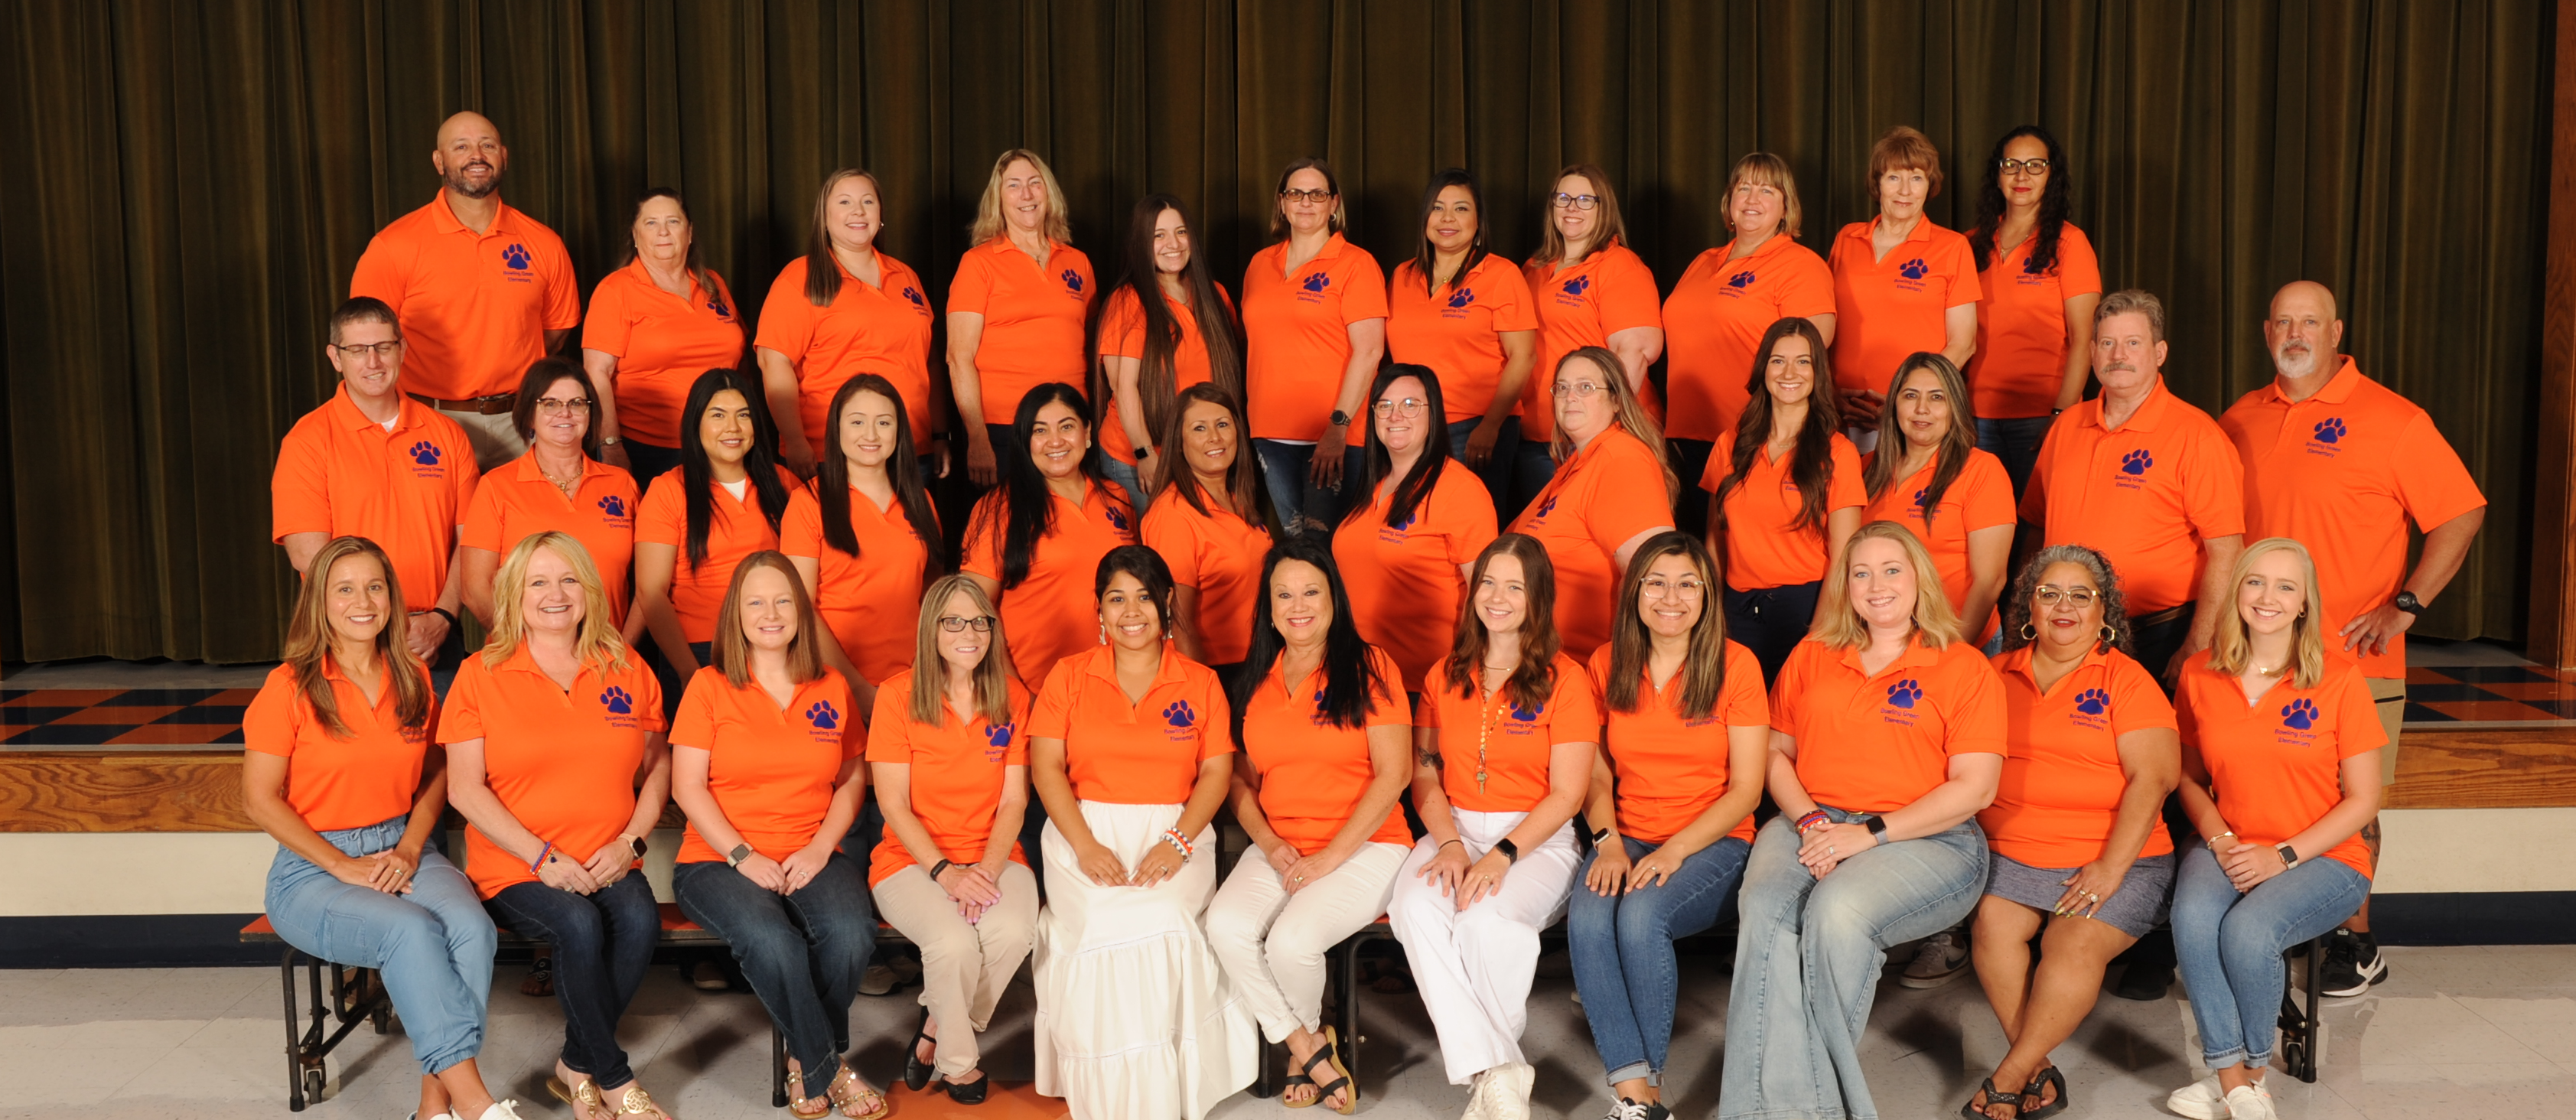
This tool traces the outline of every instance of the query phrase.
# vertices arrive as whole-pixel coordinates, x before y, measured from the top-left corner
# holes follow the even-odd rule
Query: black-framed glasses
[[[1559,192],[1553,196],[1552,203],[1558,207],[1589,211],[1596,208],[1601,202],[1600,196],[1589,194],[1571,194]]]
[[[391,340],[372,344],[333,344],[333,348],[345,358],[353,360],[365,360],[369,355],[389,359],[398,354],[403,344],[400,340]]]
[[[1332,190],[1311,190],[1290,188],[1280,191],[1280,198],[1293,203],[1314,203],[1319,204],[1331,201],[1335,196]]]
[[[1998,170],[2005,175],[2025,173],[2036,175],[2045,174],[2050,168],[2052,163],[2049,159],[2042,157],[2025,159],[2004,159],[1998,162]]]
[[[941,616],[936,620],[942,631],[949,633],[959,633],[969,629],[979,633],[989,633],[993,628],[995,620],[990,616],[976,616],[971,618],[960,616]]]
[[[2084,587],[2061,589],[2051,585],[2042,585],[2036,590],[2035,598],[2044,607],[2055,607],[2063,603],[2081,609],[2092,607],[2099,597],[2093,589]]]

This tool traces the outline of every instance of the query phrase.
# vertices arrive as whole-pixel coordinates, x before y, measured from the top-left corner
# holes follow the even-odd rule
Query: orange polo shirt
[[[1098,352],[1103,358],[1114,356],[1142,361],[1145,351],[1145,320],[1132,290],[1122,287],[1110,295],[1098,327]],[[1165,294],[1165,302],[1181,334],[1174,355],[1174,392],[1211,381],[1211,360],[1192,307]],[[1132,466],[1136,462],[1132,443],[1116,411],[1115,387],[1113,381],[1099,411],[1099,444],[1105,455]],[[1217,293],[1231,305],[1230,298],[1219,284]],[[1148,432],[1149,442],[1161,433]]]
[[[693,568],[687,552],[687,519],[683,472],[675,469],[656,478],[646,493],[636,525],[636,542],[669,545],[677,550],[669,596],[689,643],[707,642],[714,638],[718,615],[736,567],[750,553],[779,548],[780,540],[760,505],[758,488],[746,482],[742,499],[736,499],[721,484],[710,481],[710,520],[704,561]],[[782,467],[778,474],[791,492],[802,484]]]
[[[1658,847],[1701,817],[1730,789],[1729,727],[1769,727],[1770,715],[1759,660],[1745,647],[1731,640],[1724,643],[1722,691],[1716,707],[1706,717],[1686,718],[1679,712],[1681,675],[1677,674],[1664,690],[1656,688],[1650,672],[1642,672],[1636,712],[1620,712],[1603,700],[1604,744],[1616,780],[1615,813],[1619,833]],[[1596,682],[1608,682],[1613,650],[1604,645],[1590,656],[1589,671]],[[1750,813],[1724,835],[1752,842],[1755,831]]]
[[[679,447],[681,414],[694,381],[709,369],[739,367],[744,359],[744,328],[724,279],[710,271],[715,291],[703,291],[692,276],[687,296],[677,296],[659,287],[639,259],[603,278],[594,289],[581,337],[581,347],[615,356],[614,395],[619,425],[623,437],[666,449]]]
[[[1459,566],[1471,563],[1497,537],[1497,521],[1491,498],[1481,481],[1464,464],[1451,460],[1407,521],[1399,525],[1387,524],[1393,482],[1372,496],[1366,510],[1341,522],[1333,534],[1333,550],[1361,636],[1396,660],[1405,689],[1417,692],[1427,672],[1449,652],[1467,593]]]
[[[1119,545],[1136,543],[1133,513],[1115,486],[1089,483],[1079,504],[1054,494],[1054,527],[1038,540],[1023,583],[1001,590],[999,608],[1009,650],[1021,682],[1045,681],[1058,660],[1101,643],[1094,587],[1099,561]],[[962,571],[1001,582],[1004,574],[1003,492],[997,489],[981,500],[969,520],[962,551]]]
[[[2404,578],[2408,542],[2400,523],[2409,518],[2420,528],[2436,527],[2487,504],[2459,456],[2422,408],[2361,373],[2348,355],[2337,373],[2312,397],[2292,404],[2271,384],[2245,395],[2218,420],[2243,462],[2245,529],[2250,540],[2284,535],[2305,543],[2317,564],[2327,649],[2333,657],[2358,657],[2367,678],[2405,677],[2403,634],[2389,641],[2384,654],[2344,652],[2338,632],[2356,616],[2391,601]]]
[[[375,296],[394,310],[405,338],[402,388],[436,399],[456,399],[514,393],[529,366],[545,355],[544,332],[579,327],[582,317],[574,267],[560,238],[552,230],[503,202],[487,231],[478,235],[455,218],[443,188],[427,205],[389,223],[372,238],[350,278],[349,296]]]
[[[299,420],[283,439],[272,476],[272,541],[303,532],[366,537],[382,547],[391,561],[409,611],[424,611],[437,604],[448,575],[450,561],[477,486],[479,471],[466,435],[456,422],[405,396],[390,431],[365,416],[350,399],[345,384],[331,398]]]
[[[1558,466],[1549,483],[1508,529],[1538,538],[1553,563],[1557,588],[1555,615],[1566,655],[1582,660],[1608,640],[1621,571],[1615,554],[1619,547],[1647,530],[1675,524],[1669,502],[1659,500],[1666,492],[1663,467],[1643,442],[1614,423],[1594,438],[1591,444]]]
[[[839,672],[826,667],[816,679],[798,685],[789,704],[781,708],[755,678],[736,690],[720,669],[702,666],[688,684],[669,735],[670,743],[709,751],[708,789],[729,823],[757,853],[780,861],[814,841],[827,812],[843,764],[863,756],[868,735]],[[680,863],[719,861],[723,859],[691,823],[675,860]]]
[[[1830,251],[1837,319],[1830,357],[1837,389],[1885,392],[1898,365],[1914,351],[1942,352],[1947,339],[1945,317],[1948,308],[1977,303],[1982,296],[1973,254],[1965,236],[1933,223],[1928,216],[1919,220],[1907,238],[1883,258],[1876,258],[1872,242],[1874,220],[1850,223],[1839,232]]]
[[[2092,651],[2048,693],[2042,693],[2032,672],[2032,648],[2026,646],[1994,657],[2005,700],[2007,754],[1995,801],[1977,816],[1993,851],[2035,868],[2076,868],[2103,857],[2128,783],[2118,749],[2118,737],[2137,731],[2177,727],[2175,712],[2152,673],[2125,653]],[[2138,858],[2172,853],[2172,840],[2161,822],[2150,829]]]
[[[1284,240],[1254,254],[1243,281],[1242,317],[1247,339],[1248,416],[1254,438],[1311,443],[1318,440],[1330,417],[1351,352],[1350,324],[1388,317],[1386,278],[1374,258],[1335,232],[1316,256],[1291,273],[1286,266],[1288,246]],[[1363,411],[1350,426],[1351,445],[1360,445],[1366,420]]]
[[[1440,377],[1448,422],[1454,423],[1484,416],[1499,390],[1505,359],[1500,333],[1510,331],[1534,331],[1539,327],[1528,285],[1518,268],[1498,254],[1489,254],[1455,282],[1437,293],[1427,292],[1422,272],[1412,260],[1397,265],[1389,285],[1388,352],[1395,363],[1427,365]]]
[[[1284,664],[1275,664],[1247,699],[1242,722],[1243,750],[1260,778],[1259,804],[1272,830],[1301,855],[1311,856],[1325,848],[1342,831],[1375,774],[1367,737],[1370,728],[1399,727],[1411,728],[1396,664],[1381,650],[1371,647],[1366,654],[1379,679],[1370,696],[1371,709],[1362,728],[1343,728],[1332,723],[1320,713],[1324,681],[1321,668],[1291,685],[1284,678]],[[1400,806],[1391,806],[1367,842],[1410,845],[1413,840]]]
[[[467,511],[461,535],[462,546],[492,552],[504,560],[523,538],[548,531],[562,531],[579,541],[598,570],[614,621],[622,625],[632,600],[630,573],[639,496],[633,474],[584,457],[580,481],[570,498],[545,477],[532,450],[482,480]],[[496,593],[496,601],[508,605],[512,598]]]
[[[2244,533],[2243,475],[2235,448],[2208,414],[2177,398],[2160,381],[2118,432],[2102,427],[2103,400],[2087,400],[2057,417],[2041,449],[2020,504],[2020,519],[2041,526],[2045,545],[2072,543],[2093,547],[2112,563],[2122,583],[2130,617],[2139,617],[2195,601],[2205,564],[2204,540]]]
[[[876,253],[881,285],[866,284],[835,262],[843,279],[831,305],[817,309],[805,296],[809,262],[803,256],[789,261],[772,284],[761,314],[754,345],[786,357],[798,373],[798,415],[809,444],[821,454],[831,447],[829,405],[844,383],[865,372],[885,377],[899,392],[917,446],[926,447],[933,428],[932,407],[935,392],[929,367],[934,315],[928,304],[927,286],[912,268],[880,251]],[[991,346],[989,322],[985,347]]]
[[[856,557],[834,548],[824,539],[820,505],[815,490],[820,481],[795,488],[779,532],[779,550],[792,558],[818,561],[816,610],[860,675],[879,685],[896,673],[911,667],[917,648],[917,623],[921,610],[928,537],[940,533],[936,523],[925,533],[911,524],[899,500],[883,508],[854,488],[847,490],[850,523],[861,552]]]
[[[985,424],[1012,424],[1021,398],[1036,385],[1059,381],[1079,387],[1087,384],[1084,348],[1085,317],[1096,285],[1091,264],[1083,253],[1067,244],[1053,243],[1043,267],[1001,235],[966,251],[951,282],[946,307],[948,314],[977,313],[984,319],[975,359]]]
[[[908,804],[943,858],[962,865],[981,861],[992,835],[1009,767],[1026,767],[1028,694],[1017,682],[1008,682],[1008,720],[996,726],[980,713],[965,723],[942,700],[939,725],[916,723],[910,715],[910,695],[917,678],[906,668],[883,682],[876,696],[866,755],[871,764],[908,765]],[[870,887],[919,862],[890,827],[869,858]],[[1026,866],[1026,856],[1015,841],[1008,852],[1010,860]]]
[[[1743,591],[1816,582],[1824,578],[1828,554],[1823,523],[1805,529],[1796,525],[1804,501],[1791,473],[1792,457],[1772,458],[1767,447],[1755,455],[1746,480],[1728,494],[1725,504],[1725,576],[1728,586]],[[1867,505],[1863,472],[1855,448],[1838,433],[1832,438],[1825,513]],[[1731,471],[1736,435],[1729,431],[1718,439],[1699,485],[1712,494]]]
[[[1113,648],[1097,644],[1054,665],[1030,709],[1029,736],[1064,740],[1069,779],[1079,800],[1116,804],[1167,805],[1185,803],[1194,791],[1201,762],[1232,753],[1230,711],[1222,684],[1212,669],[1167,650],[1142,700],[1131,704],[1117,679]]]
[[[1741,259],[1729,260],[1734,243],[1702,252],[1682,274],[1664,305],[1669,437],[1713,442],[1732,429],[1748,401],[1755,359],[1762,337],[1778,319],[1835,313],[1834,277],[1820,256],[1786,235],[1774,234]]]
[[[664,730],[660,689],[641,656],[630,652],[623,670],[596,663],[582,665],[570,690],[561,687],[539,667],[524,642],[500,667],[489,666],[481,655],[466,656],[453,683],[438,738],[443,745],[482,739],[487,785],[519,823],[567,859],[584,863],[623,833],[634,817],[637,784],[651,734]],[[501,848],[477,828],[467,828],[466,868],[481,898],[489,899],[514,884],[538,881],[523,859]]]
[[[1552,389],[1558,364],[1568,354],[1584,346],[1607,347],[1609,334],[1640,327],[1662,328],[1660,298],[1653,273],[1633,251],[1614,239],[1571,267],[1559,270],[1556,262],[1533,259],[1524,266],[1524,281],[1534,296],[1532,305],[1539,325],[1538,359],[1524,390],[1521,411],[1524,439],[1552,440],[1554,432]]]
[[[1257,611],[1266,619],[1259,576],[1273,541],[1263,522],[1248,522],[1203,495],[1209,506],[1204,514],[1179,495],[1176,487],[1168,486],[1143,517],[1141,541],[1165,558],[1176,585],[1196,588],[1197,605],[1195,622],[1207,663],[1226,666],[1243,660],[1247,653]]]
[[[1442,665],[1435,665],[1424,682],[1422,701],[1415,715],[1417,726],[1438,729],[1437,741],[1442,760],[1444,793],[1455,808],[1480,812],[1528,812],[1549,792],[1552,746],[1561,743],[1598,743],[1602,728],[1597,693],[1584,667],[1561,653],[1552,662],[1554,678],[1549,699],[1532,709],[1518,704],[1507,689],[1488,696],[1462,696]]]
[[[2176,690],[2177,723],[2185,749],[2196,752],[2210,778],[2220,814],[2242,842],[2273,847],[2308,828],[2343,800],[2342,760],[2376,754],[2387,738],[2359,666],[2331,659],[2317,687],[2301,690],[2285,677],[2250,706],[2237,679],[2211,670],[2204,658],[2189,658]],[[2371,855],[2358,833],[2322,854],[2371,878]],[[2319,853],[2300,852],[2302,860],[2319,858]]]
[[[428,745],[440,722],[435,696],[422,726],[408,729],[399,725],[399,697],[387,673],[376,703],[369,705],[363,691],[341,673],[335,659],[325,656],[322,670],[349,738],[337,738],[312,711],[289,664],[272,669],[243,715],[244,746],[249,751],[289,758],[286,802],[314,831],[325,832],[374,825],[408,814],[417,798]]]
[[[1968,540],[1970,533],[1990,528],[2011,527],[2017,522],[2011,481],[1998,459],[1987,451],[1972,448],[1965,464],[1943,492],[1939,504],[1927,513],[1921,502],[1938,466],[1937,460],[1909,478],[1892,479],[1884,492],[1863,508],[1862,524],[1878,520],[1895,521],[1914,533],[1932,555],[1944,593],[1954,611],[1962,611],[1972,582]],[[1962,619],[1969,630],[1983,632],[1987,619]]]
[[[2054,265],[2045,271],[2034,271],[2031,257],[2039,238],[2035,234],[2010,250],[1994,254],[1987,270],[1979,274],[1980,301],[1975,350],[1967,369],[1976,415],[1983,420],[2051,416],[2063,382],[2067,358],[2066,301],[2084,295],[2100,295],[2103,289],[2097,257],[2086,235],[2070,222],[2061,226]]]
[[[1859,649],[1835,649],[1812,637],[1802,641],[1790,655],[1772,689],[1772,726],[1797,742],[1796,771],[1803,789],[1818,803],[1853,812],[1884,813],[1907,806],[1946,781],[1949,759],[1966,753],[2006,754],[2006,709],[1997,672],[1973,645],[1963,640],[1936,651],[1917,644],[1877,673],[1863,673]]]

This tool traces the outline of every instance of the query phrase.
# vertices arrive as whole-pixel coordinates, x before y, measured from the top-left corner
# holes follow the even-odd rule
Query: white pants
[[[1399,869],[1410,850],[1401,844],[1370,842],[1363,845],[1331,873],[1291,894],[1276,869],[1257,849],[1247,851],[1217,893],[1204,919],[1210,944],[1239,996],[1249,1004],[1268,1040],[1283,1043],[1296,1028],[1319,1032],[1322,994],[1326,983],[1325,952],[1385,914]]]
[[[1417,843],[1402,866],[1389,908],[1389,921],[1407,956],[1442,1049],[1445,1069],[1451,1084],[1467,1085],[1475,1074],[1504,1064],[1526,1062],[1519,1043],[1527,1021],[1527,1002],[1539,953],[1539,933],[1563,915],[1580,861],[1571,821],[1534,849],[1524,851],[1503,877],[1499,890],[1461,912],[1439,884],[1418,874],[1438,853],[1440,844],[1427,835]],[[1528,814],[1452,811],[1470,861],[1480,858]]]

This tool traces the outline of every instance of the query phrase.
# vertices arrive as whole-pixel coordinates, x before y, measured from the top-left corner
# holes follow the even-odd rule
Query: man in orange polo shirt
[[[2458,571],[2483,520],[2486,502],[2461,459],[2422,408],[2363,374],[2351,358],[2337,354],[2343,329],[2332,293],[2321,284],[2299,280],[2280,289],[2270,304],[2263,335],[2277,373],[2273,383],[2248,393],[2221,417],[2221,426],[2235,443],[2245,466],[2247,531],[2253,538],[2290,537],[2307,545],[2317,567],[2329,655],[2361,664],[2387,740],[2381,752],[2383,785],[2395,782],[2405,696],[2404,633]],[[2367,900],[2358,914],[2329,940],[2323,990],[2329,996],[2360,995],[2388,974],[2369,929]],[[2412,576],[2405,571],[2408,520],[2420,529],[2425,540]],[[2376,818],[2360,833],[2377,864],[2381,834]]]
[[[330,318],[327,357],[343,379],[338,393],[297,422],[282,442],[272,479],[273,535],[300,576],[331,537],[363,536],[383,547],[393,564],[409,615],[406,646],[434,667],[455,644],[460,585],[459,532],[479,476],[465,431],[440,413],[405,398],[400,380],[406,343],[393,310],[374,298],[358,297],[345,302]]]
[[[446,414],[468,433],[479,468],[488,471],[526,451],[511,419],[516,385],[534,360],[561,350],[580,319],[579,293],[570,257],[554,231],[501,202],[498,191],[509,156],[492,121],[471,111],[453,115],[442,124],[431,159],[443,188],[428,204],[390,223],[375,236],[358,262],[350,284],[350,296],[373,296],[395,311],[408,338],[407,390],[414,399]]]

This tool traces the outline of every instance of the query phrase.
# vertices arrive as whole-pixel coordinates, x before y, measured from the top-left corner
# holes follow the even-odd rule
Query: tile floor
[[[277,978],[274,969],[0,972],[0,1118],[259,1118],[285,1116]],[[2274,1092],[2286,1120],[2558,1115],[2576,1089],[2576,947],[2389,948],[2394,978],[2367,997],[2328,1004],[2319,1082],[2310,1086],[2279,1078]],[[767,1027],[755,1000],[744,994],[703,995],[687,988],[671,968],[657,968],[627,1017],[623,1034],[645,1084],[686,1120],[782,1116],[767,1105]],[[1948,1117],[2005,1047],[1971,977],[1930,993],[1884,985],[1863,1053],[1884,1116],[1924,1120]],[[2175,998],[2136,1004],[2107,997],[2080,1033],[2056,1055],[2073,1088],[2069,1119],[2160,1116],[2163,1094],[2195,1077],[2189,1009]],[[1465,1093],[1445,1084],[1418,999],[1364,994],[1363,1115],[1405,1120],[1455,1117]],[[1527,1041],[1540,1066],[1536,1116],[1596,1118],[1609,1104],[1569,980],[1539,981]],[[529,1117],[569,1115],[541,1087],[561,1030],[553,1002],[517,995],[518,966],[501,967],[483,1066]],[[1686,961],[1680,1035],[1666,1080],[1681,1116],[1696,1120],[1715,1110],[1726,980],[1715,960]],[[315,1120],[403,1118],[417,1089],[401,1033],[379,1039],[362,1028],[334,1059],[334,1094],[306,1111]],[[1024,983],[1007,998],[986,1043],[1003,1091],[982,1109],[959,1109],[936,1097],[896,1092],[896,1117],[1059,1117],[1062,1107],[1025,1089],[1029,996]],[[898,1074],[910,1000],[862,998],[857,1013],[863,1070],[882,1082]],[[1237,1095],[1213,1113],[1228,1118],[1277,1116],[1278,1104]]]

